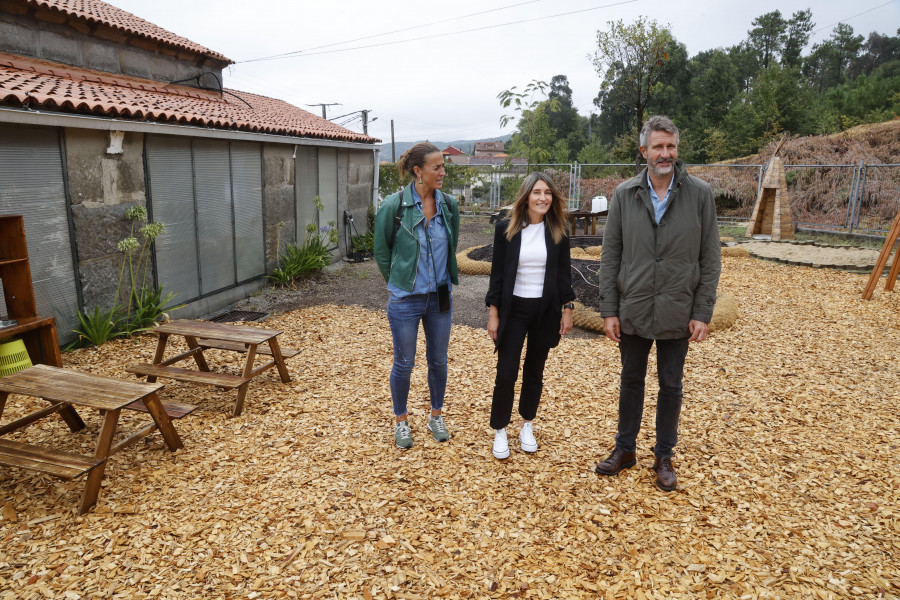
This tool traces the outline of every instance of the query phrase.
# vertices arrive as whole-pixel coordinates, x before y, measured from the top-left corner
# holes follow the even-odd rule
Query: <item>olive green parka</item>
[[[660,223],[656,224],[653,203],[649,193],[646,167],[635,177],[618,185],[613,196],[603,239],[600,278],[600,312],[603,317],[617,316],[623,333],[651,339],[676,339],[690,336],[689,321],[696,320],[709,323],[712,319],[721,267],[721,254],[713,192],[707,183],[687,173],[683,162],[677,161],[669,203]]]

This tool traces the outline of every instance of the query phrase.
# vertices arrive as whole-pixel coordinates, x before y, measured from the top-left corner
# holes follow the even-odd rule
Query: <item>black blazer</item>
[[[545,227],[545,240],[547,251],[547,259],[543,289],[540,306],[540,317],[541,321],[537,338],[529,341],[550,348],[557,346],[560,340],[559,327],[562,315],[562,305],[572,301],[576,297],[571,285],[570,239],[566,235],[559,244],[555,243],[548,227]],[[496,305],[499,311],[499,324],[495,350],[501,341],[505,327],[508,322],[517,273],[521,241],[521,231],[509,242],[506,237],[508,220],[504,219],[497,223],[495,230],[491,273],[489,287],[485,300],[487,306]]]

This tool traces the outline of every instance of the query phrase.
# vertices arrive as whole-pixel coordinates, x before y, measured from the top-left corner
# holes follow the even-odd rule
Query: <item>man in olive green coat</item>
[[[613,475],[636,464],[636,439],[641,425],[647,364],[651,346],[656,342],[659,389],[656,416],[655,470],[657,487],[665,491],[675,490],[677,477],[671,461],[675,447],[682,400],[682,384],[685,360],[690,342],[701,342],[708,337],[721,267],[721,256],[713,192],[708,184],[686,173],[683,163],[677,161],[678,129],[667,117],[653,116],[645,124],[640,135],[640,149],[648,165],[638,176],[619,185],[612,199],[604,235],[600,279],[600,309],[607,337],[619,344],[622,366],[620,381],[618,430],[614,451],[594,469],[598,474]]]

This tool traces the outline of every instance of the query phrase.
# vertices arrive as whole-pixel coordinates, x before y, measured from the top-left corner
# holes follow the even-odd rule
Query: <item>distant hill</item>
[[[459,140],[447,142],[428,140],[420,140],[412,142],[395,142],[395,158],[399,158],[404,152],[420,141],[429,141],[442,150],[451,145],[468,154],[472,154],[474,150],[474,144],[477,142],[501,141],[505,143],[513,136],[509,135],[473,140]],[[391,142],[381,144],[381,160],[386,161],[391,161]]]

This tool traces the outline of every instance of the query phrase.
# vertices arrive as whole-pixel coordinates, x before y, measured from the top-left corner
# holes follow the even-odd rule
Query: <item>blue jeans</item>
[[[394,416],[401,416],[407,413],[407,403],[410,385],[410,377],[415,361],[418,331],[420,320],[424,329],[426,344],[426,356],[431,407],[433,411],[441,410],[443,405],[447,378],[447,357],[452,317],[452,294],[451,298],[451,310],[444,313],[439,312],[438,294],[433,292],[426,294],[416,294],[399,298],[391,294],[388,303],[387,312],[393,338],[394,358],[390,379]]]
[[[656,443],[653,453],[660,458],[671,457],[677,441],[677,434],[683,395],[682,386],[684,365],[689,345],[688,338],[655,340],[657,352],[657,367],[659,387],[656,416]],[[616,447],[627,452],[634,452],[636,448],[636,439],[640,429],[643,411],[645,384],[649,353],[654,340],[622,333],[619,345],[622,364],[620,383],[618,431],[616,438]]]

